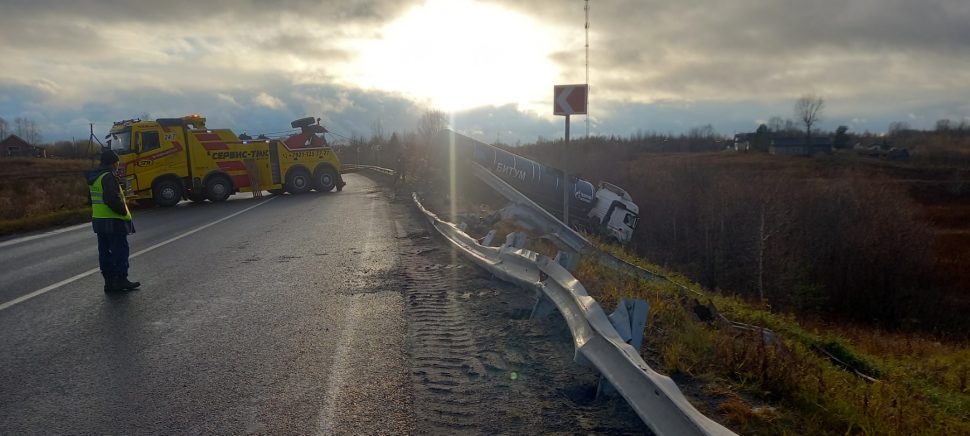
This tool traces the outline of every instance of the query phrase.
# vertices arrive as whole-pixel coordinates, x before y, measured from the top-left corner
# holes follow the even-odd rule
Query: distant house
[[[17,135],[11,135],[0,142],[0,158],[9,157],[45,157],[45,151],[42,147],[38,147],[30,144],[25,141]]]
[[[759,136],[757,132],[751,133],[739,133],[735,134],[733,147],[734,151],[748,151],[754,149],[753,142],[754,144]]]
[[[789,155],[806,156],[818,154],[832,154],[833,145],[831,137],[813,137],[811,146],[806,145],[806,137],[795,137],[773,138],[769,147],[769,153],[777,155]]]

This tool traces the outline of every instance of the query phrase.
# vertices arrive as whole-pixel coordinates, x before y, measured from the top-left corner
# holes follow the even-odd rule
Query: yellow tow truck
[[[341,177],[341,163],[322,135],[328,131],[311,116],[293,121],[290,127],[299,128],[300,132],[282,140],[277,139],[240,137],[228,129],[208,129],[205,118],[199,115],[189,115],[179,118],[163,118],[145,121],[136,119],[115,122],[106,138],[109,147],[119,154],[119,176],[128,197],[137,200],[152,200],[160,206],[173,206],[182,200],[222,202],[235,193],[267,190],[274,193],[302,194],[312,189],[319,192],[340,191],[345,184]]]

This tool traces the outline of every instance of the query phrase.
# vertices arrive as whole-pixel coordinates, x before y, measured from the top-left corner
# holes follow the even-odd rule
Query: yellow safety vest
[[[92,205],[92,218],[109,218],[122,219],[130,222],[132,218],[125,199],[124,192],[119,188],[119,193],[122,202],[125,206],[125,214],[123,215],[117,213],[104,203],[103,194],[103,189],[102,180],[107,173],[105,173],[100,176],[89,186]]]

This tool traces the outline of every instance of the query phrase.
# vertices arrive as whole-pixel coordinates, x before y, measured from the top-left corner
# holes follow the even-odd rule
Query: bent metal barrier
[[[512,203],[515,207],[506,209],[516,217],[540,228],[547,234],[559,239],[562,243],[579,253],[592,256],[602,265],[616,271],[631,275],[649,281],[655,280],[670,283],[685,291],[699,297],[703,295],[688,287],[676,282],[661,274],[656,273],[635,265],[597,248],[587,239],[500,178],[477,163],[473,163],[473,174],[480,180],[485,183]],[[760,332],[770,341],[773,337],[773,332],[768,329],[727,319],[722,314],[717,313],[718,317],[736,329]]]
[[[612,269],[634,275],[647,280],[661,280],[670,281],[666,278],[629,263],[597,248],[584,237],[503,180],[477,163],[473,163],[473,174],[516,206],[512,211],[516,217],[527,221],[543,229],[544,232],[557,238],[564,244],[578,253],[585,253],[593,255],[600,263]]]
[[[671,283],[686,292],[692,293],[699,297],[703,295],[688,287],[676,282],[661,274],[655,273],[621,259],[594,246],[583,236],[557,219],[557,218],[506,182],[477,163],[472,163],[474,175],[512,203],[514,207],[506,208],[507,212],[516,218],[526,221],[542,229],[546,234],[551,235],[576,252],[590,254],[596,258],[599,263],[614,270],[647,280],[656,280]],[[723,314],[717,313],[717,317],[735,329],[762,333],[768,341],[773,341],[773,332],[768,329],[727,319]],[[342,171],[347,173],[363,170],[369,170],[386,175],[394,176],[396,171],[378,166],[345,164]],[[864,378],[872,379],[861,374]]]
[[[575,351],[574,360],[578,363],[596,367],[610,383],[627,401],[644,422],[658,435],[734,435],[731,431],[703,415],[690,404],[676,385],[670,378],[652,370],[640,356],[638,351],[622,339],[599,304],[588,294],[582,284],[565,269],[552,259],[534,252],[507,245],[500,247],[484,246],[452,224],[440,219],[421,204],[417,194],[412,194],[413,202],[438,232],[472,261],[497,277],[543,296],[553,302],[568,324],[574,340]]]

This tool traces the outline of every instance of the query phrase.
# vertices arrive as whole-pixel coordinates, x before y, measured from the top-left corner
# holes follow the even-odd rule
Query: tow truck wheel
[[[294,168],[287,172],[286,178],[285,189],[288,192],[292,194],[300,194],[308,192],[311,187],[311,180],[309,172],[305,168],[301,168]]]
[[[313,117],[305,117],[291,122],[291,127],[296,128],[300,128],[308,126],[314,124],[317,120]]]
[[[176,205],[182,198],[182,187],[177,181],[170,179],[163,179],[156,182],[155,183],[152,188],[153,198],[156,204],[163,207],[170,207]]]
[[[205,185],[206,198],[213,202],[221,202],[226,200],[232,193],[232,185],[228,178],[220,175],[211,177]]]
[[[327,166],[320,166],[315,173],[313,183],[313,187],[319,192],[330,192],[336,187],[338,178],[336,171]]]

